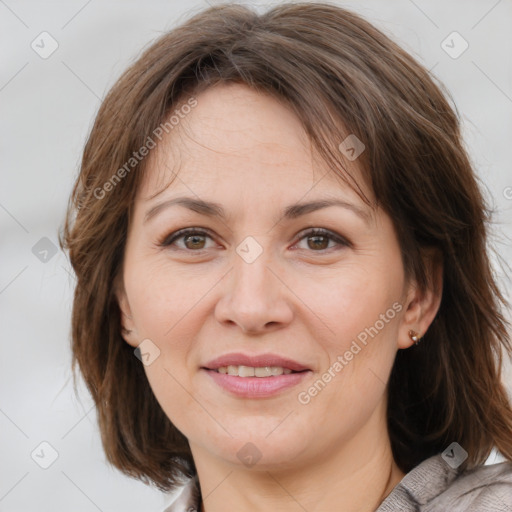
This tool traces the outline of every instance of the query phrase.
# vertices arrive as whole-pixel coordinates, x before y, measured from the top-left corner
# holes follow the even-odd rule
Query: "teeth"
[[[254,369],[254,375],[257,377],[267,377],[272,376],[272,371],[271,367],[259,367]]]
[[[284,374],[289,374],[293,371],[287,368],[271,366],[261,367],[255,367],[230,365],[223,367],[218,367],[217,372],[230,375],[244,377],[263,377],[276,376]]]

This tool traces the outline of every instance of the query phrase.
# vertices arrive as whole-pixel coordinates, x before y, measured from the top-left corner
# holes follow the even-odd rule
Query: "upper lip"
[[[309,368],[291,359],[270,353],[250,356],[242,353],[229,353],[214,359],[205,364],[203,368],[214,370],[216,370],[220,367],[225,367],[231,365],[237,366],[262,367],[270,366],[286,368],[295,371],[309,370]]]

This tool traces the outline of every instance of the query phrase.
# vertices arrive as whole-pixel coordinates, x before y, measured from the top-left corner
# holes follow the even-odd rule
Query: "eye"
[[[206,244],[206,238],[213,240],[212,236],[208,231],[198,228],[184,228],[165,237],[159,244],[161,247],[169,247],[175,245],[178,249],[193,252],[200,252],[207,249]],[[302,233],[299,241],[308,240],[307,248],[315,252],[321,252],[333,247],[329,247],[329,242],[333,242],[340,246],[350,247],[352,245],[346,239],[328,230],[321,228],[314,228]],[[183,240],[184,246],[180,246],[175,242]]]
[[[204,230],[196,228],[185,228],[169,235],[158,244],[163,247],[168,247],[175,244],[176,241],[183,239],[185,247],[178,247],[178,249],[184,250],[188,250],[196,252],[206,249],[205,244],[205,238],[213,239],[208,232]]]
[[[332,232],[322,228],[314,228],[302,234],[300,241],[307,240],[307,247],[315,252],[320,252],[329,249],[329,242],[332,241],[339,245],[348,247],[352,245],[344,238]]]

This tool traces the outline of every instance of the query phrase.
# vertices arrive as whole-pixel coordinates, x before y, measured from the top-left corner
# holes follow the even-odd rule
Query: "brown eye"
[[[199,230],[195,228],[187,228],[173,233],[165,238],[160,244],[161,246],[166,247],[176,246],[177,249],[192,252],[199,252],[208,248],[206,245],[207,243],[207,239],[213,239],[208,233],[203,230]],[[182,242],[183,242],[179,244],[176,242]]]
[[[312,249],[318,249],[322,250],[328,248],[329,242],[329,238],[325,236],[313,235],[315,236],[308,236],[308,247]]]
[[[188,249],[203,249],[205,244],[204,236],[202,235],[195,234],[193,235],[187,235],[183,236],[184,244]]]
[[[314,252],[320,252],[336,247],[336,245],[344,247],[350,247],[351,245],[346,239],[334,233],[322,228],[314,228],[302,234],[300,241],[307,239],[307,249],[308,249]],[[334,246],[329,247],[329,242],[334,242]]]

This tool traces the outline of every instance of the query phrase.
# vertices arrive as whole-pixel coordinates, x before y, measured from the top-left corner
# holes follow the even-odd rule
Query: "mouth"
[[[314,372],[311,369],[292,359],[274,354],[249,355],[241,353],[231,353],[219,357],[200,367],[201,373],[206,375],[222,390],[232,396],[251,399],[271,397],[297,385]]]
[[[217,368],[203,368],[203,369],[212,371],[221,374],[235,376],[244,378],[248,378],[252,377],[259,378],[278,377],[276,376],[308,372],[309,370],[305,369],[299,371],[284,367],[276,366],[268,366],[256,367],[241,365],[228,365],[226,366],[221,366]]]
[[[312,370],[293,360],[270,354],[266,354],[258,356],[249,356],[241,354],[228,354],[210,362],[200,368],[201,372],[209,377],[218,387],[231,396],[248,399],[266,398],[274,396],[296,386],[314,372]]]
[[[309,376],[313,372],[311,370],[293,371],[290,369],[279,367],[250,367],[229,365],[225,373],[222,373],[227,367],[220,367],[216,369],[201,368],[201,372],[214,382],[222,391],[226,392],[231,396],[247,399],[251,399],[270,398],[296,386]],[[260,375],[256,377],[256,371]],[[261,375],[264,371],[267,375]]]
[[[262,378],[266,377],[277,376],[284,374],[298,373],[303,371],[312,370],[306,366],[289,358],[269,353],[257,355],[249,355],[241,353],[230,353],[216,358],[203,365],[202,369],[211,370],[223,374],[245,377],[258,377]]]

